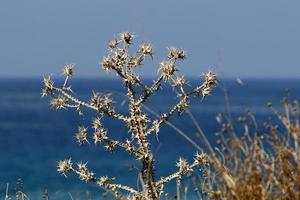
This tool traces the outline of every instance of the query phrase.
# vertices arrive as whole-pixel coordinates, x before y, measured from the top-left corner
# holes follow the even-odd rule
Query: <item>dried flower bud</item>
[[[102,104],[101,101],[100,95],[98,93],[94,93],[92,98],[90,100],[90,105],[97,107],[101,107]]]
[[[119,42],[117,39],[112,39],[114,40],[110,40],[109,43],[109,48],[114,49],[118,46]]]
[[[179,113],[179,114],[186,111],[188,107],[188,103],[187,100],[182,100],[177,106],[177,108],[176,108]]]
[[[69,64],[65,66],[64,69],[63,74],[66,76],[72,76],[73,74],[73,65],[71,64]]]
[[[185,81],[184,77],[177,77],[177,78],[173,80],[173,87],[180,86],[178,87],[182,87],[186,85],[186,79]]]
[[[206,165],[208,162],[208,156],[204,153],[200,153],[200,154],[198,153],[196,154],[194,160],[195,158],[195,163],[198,165]]]
[[[113,66],[113,62],[108,57],[104,57],[101,62],[102,68],[106,71],[110,70]]]
[[[110,179],[106,176],[103,176],[102,178],[101,176],[97,183],[101,186],[107,184]]]
[[[131,44],[131,42],[134,36],[132,36],[134,35],[128,32],[124,32],[123,34],[122,32],[120,36],[123,41],[128,44]]]
[[[205,83],[210,87],[212,87],[216,85],[217,84],[217,80],[216,76],[213,72],[209,71],[209,72],[203,74],[203,75],[205,78]]]
[[[143,54],[144,55],[148,55],[152,56],[153,54],[153,49],[151,45],[149,44],[145,45],[147,44],[142,44],[140,47],[140,48],[139,52]]]
[[[72,163],[71,159],[67,159],[65,160],[59,161],[58,164],[57,169],[58,167],[57,171],[63,175],[66,176],[66,174],[65,173],[72,169]]]
[[[168,56],[169,59],[174,59],[172,58],[177,59],[184,59],[186,57],[186,53],[182,50],[177,49],[173,47],[169,49]]]
[[[153,129],[155,132],[156,133],[158,133],[160,129],[160,122],[158,120],[154,120],[156,121],[153,121],[152,125]]]
[[[61,96],[59,96],[59,97],[51,99],[50,102],[50,104],[51,106],[56,108],[57,109],[66,108],[68,103],[68,100],[65,98]]]
[[[78,132],[76,134],[76,138],[79,144],[81,145],[85,143],[86,142],[88,142],[87,137],[87,128],[83,127],[79,127],[78,130]]]
[[[54,84],[50,77],[50,76],[47,78],[45,78],[43,79],[44,87],[42,90],[42,97],[47,96],[49,94],[53,94],[54,92],[54,88],[53,84]]]
[[[175,72],[176,71],[177,71],[175,63],[171,61],[165,61],[160,63],[160,67],[163,73],[164,77],[164,79],[167,79],[172,76]]]
[[[108,95],[105,95],[103,99],[103,105],[107,107],[110,107],[113,101],[112,100]]]
[[[97,118],[93,120],[92,124],[95,131],[101,129],[102,128],[102,124],[99,118]]]
[[[130,58],[130,60],[128,62],[128,66],[135,67],[136,66],[140,66],[142,64],[143,58],[144,57],[142,57],[136,56],[138,57]]]
[[[93,136],[94,143],[97,144],[98,142],[102,142],[104,139],[108,139],[107,134],[107,132],[103,129],[102,128],[96,131],[95,132]]]
[[[87,182],[88,181],[92,180],[94,177],[94,173],[87,170],[83,171],[80,171],[79,176],[80,179]]]
[[[205,88],[201,89],[201,93],[203,97],[208,96],[211,94],[211,89],[208,87],[203,87]]]
[[[176,164],[177,167],[179,167],[179,169],[181,172],[185,172],[190,171],[192,170],[185,159],[181,158],[179,158],[178,162]]]
[[[108,150],[112,152],[113,150],[114,152],[115,146],[116,148],[117,142],[116,141],[109,141],[107,145],[103,146]]]
[[[53,87],[53,82],[50,77],[50,75],[48,78],[44,78],[43,81],[43,82],[46,88],[47,87]]]
[[[132,142],[127,139],[125,143],[126,149],[126,151],[130,152],[128,153],[133,153],[133,149],[134,150]]]
[[[80,172],[87,171],[88,170],[86,165],[88,164],[86,163],[79,162],[78,164],[77,162],[78,171]]]

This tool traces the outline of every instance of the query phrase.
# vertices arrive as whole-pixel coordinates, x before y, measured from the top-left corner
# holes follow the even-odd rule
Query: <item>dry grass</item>
[[[273,120],[264,123],[264,128],[259,128],[252,113],[249,111],[245,117],[239,117],[238,120],[243,130],[241,133],[235,130],[238,125],[229,120],[224,123],[219,115],[218,120],[223,129],[218,133],[220,148],[210,154],[211,164],[207,171],[207,175],[198,188],[210,199],[214,199],[221,200],[225,199],[248,200],[279,199],[284,200],[293,199],[300,199],[300,151],[299,147],[300,141],[299,106],[297,101],[291,103],[287,98],[283,98],[282,104],[284,109],[283,114],[274,109],[271,103],[267,104],[276,116],[278,123],[272,123]]]

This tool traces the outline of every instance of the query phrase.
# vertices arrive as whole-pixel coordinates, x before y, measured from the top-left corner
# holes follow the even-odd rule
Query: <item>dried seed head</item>
[[[192,170],[185,159],[181,158],[179,158],[178,162],[176,164],[177,168],[178,166],[180,171],[186,173],[184,172],[190,171]]]
[[[143,54],[144,55],[148,55],[152,56],[153,54],[153,49],[151,45],[149,44],[145,45],[147,44],[142,44],[140,47],[140,48],[139,52]]]
[[[73,65],[71,64],[69,64],[65,66],[64,69],[63,74],[66,76],[72,76],[73,74]]]
[[[102,104],[101,101],[100,95],[98,93],[94,93],[92,98],[90,100],[90,105],[97,107],[101,107]]]
[[[77,164],[78,170],[79,172],[83,172],[88,170],[87,167],[87,163],[84,163],[80,162],[78,163]]]
[[[86,142],[88,142],[87,137],[87,128],[83,127],[79,127],[78,130],[78,132],[76,134],[76,138],[79,144],[81,145],[85,143]]]
[[[92,124],[95,131],[101,129],[102,128],[102,124],[100,120],[100,118],[97,118],[93,120]]]
[[[117,142],[115,141],[110,141],[106,144],[108,145],[103,146],[108,150],[112,152],[113,150],[114,152],[115,147],[116,149]]]
[[[186,85],[186,79],[185,81],[184,77],[176,77],[173,81],[173,87],[178,87],[176,86],[182,87]]]
[[[204,78],[205,78],[205,82],[209,87],[213,87],[216,86],[217,82],[217,80],[216,76],[212,71],[208,71],[208,72],[203,74]]]
[[[171,48],[169,48],[168,57],[170,59],[174,59],[172,58],[177,59],[183,59],[187,56],[186,55],[185,51],[177,49],[173,47]]]
[[[66,176],[66,174],[65,173],[72,169],[72,163],[71,159],[65,159],[67,160],[63,160],[58,162],[57,171],[63,175]]]
[[[211,92],[212,88],[216,86],[217,84],[217,79],[215,74],[210,71],[208,72],[203,74],[205,80],[204,81],[204,82],[202,86],[198,86],[195,90],[197,94],[198,95],[202,95],[203,97],[208,96],[212,93]]]
[[[199,165],[204,165],[208,164],[208,156],[204,153],[200,153],[200,154],[198,153],[196,154],[194,159],[196,164]]]
[[[205,88],[201,89],[201,93],[203,97],[208,96],[211,94],[211,89],[208,87],[203,87]]]
[[[179,114],[186,111],[188,108],[188,101],[186,100],[182,100],[177,106],[176,108],[179,113]]]
[[[131,44],[133,37],[134,37],[133,34],[132,34],[128,32],[123,32],[125,33],[121,33],[120,36],[121,40],[128,44]]]
[[[153,120],[152,127],[156,134],[157,133],[158,133],[160,129],[160,122],[157,120],[155,120],[154,122]]]
[[[83,171],[79,171],[79,178],[82,180],[87,182],[88,181],[92,180],[93,179],[95,174],[94,173],[87,170]]]
[[[110,95],[105,95],[103,99],[103,105],[107,107],[110,107],[113,101],[109,96]]]
[[[110,179],[106,176],[102,176],[102,178],[101,176],[97,183],[101,186],[107,184]]]
[[[44,76],[43,82],[46,88],[47,87],[53,87],[53,82],[50,77],[49,75],[48,78],[45,78]]]
[[[134,150],[132,142],[127,139],[125,143],[126,151],[130,152],[128,153],[133,153],[133,149]]]
[[[165,62],[161,62],[160,65],[160,69],[161,69],[163,73],[164,79],[169,79],[175,72],[176,71],[177,71],[175,63],[171,61],[163,61]]]
[[[143,57],[138,56],[136,57],[130,58],[130,60],[128,62],[128,66],[133,67],[140,66],[142,64],[143,58]]]
[[[118,46],[119,42],[117,39],[112,39],[114,40],[110,40],[109,43],[109,48],[114,49]]]
[[[50,104],[51,106],[56,108],[57,109],[66,108],[68,103],[68,100],[65,98],[61,96],[59,96],[59,97],[51,99],[50,102]]]
[[[112,61],[108,57],[104,57],[101,62],[102,68],[106,71],[110,70],[113,66],[114,66]]]
[[[44,85],[44,88],[42,90],[42,97],[46,96],[50,94],[53,94],[54,92],[54,88],[53,84],[54,84],[50,77],[50,76],[46,78],[44,77],[43,81]]]
[[[103,140],[108,139],[107,134],[107,133],[104,129],[100,128],[102,129],[99,129],[94,132],[93,139],[95,144],[99,143],[97,142],[102,142]]]

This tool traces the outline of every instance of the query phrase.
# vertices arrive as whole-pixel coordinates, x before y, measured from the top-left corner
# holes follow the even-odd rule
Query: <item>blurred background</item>
[[[92,95],[92,91],[108,91],[118,94],[124,93],[121,82],[117,80],[114,74],[107,74],[101,69],[99,62],[107,53],[107,43],[121,32],[128,31],[135,35],[136,44],[151,43],[155,52],[153,61],[147,61],[140,71],[147,82],[157,75],[158,63],[166,57],[168,47],[178,47],[187,51],[187,59],[180,63],[181,74],[190,79],[191,84],[201,83],[201,74],[209,69],[217,73],[220,84],[210,97],[193,101],[191,109],[210,141],[215,144],[214,134],[219,130],[214,116],[225,111],[228,104],[234,119],[249,109],[255,114],[260,125],[270,117],[270,112],[266,106],[267,101],[273,101],[276,107],[280,108],[280,99],[287,94],[292,99],[300,99],[300,2],[296,0],[253,0],[249,1],[231,0],[224,1],[210,0],[197,0],[183,1],[171,0],[159,1],[129,0],[125,1],[79,0],[36,0],[20,1],[0,1],[0,159],[0,198],[5,196],[6,183],[10,183],[10,194],[16,193],[18,178],[23,178],[24,190],[34,198],[40,197],[46,187],[52,199],[69,199],[69,193],[75,196],[86,196],[87,190],[96,200],[102,191],[71,176],[66,179],[55,172],[57,161],[66,158],[72,157],[74,161],[87,161],[97,175],[105,175],[116,176],[120,181],[136,187],[136,161],[120,151],[113,154],[107,154],[102,146],[89,145],[79,148],[74,137],[78,125],[90,126],[90,121],[96,114],[85,110],[83,117],[71,110],[56,110],[49,107],[47,98],[41,98],[42,77],[51,74],[57,84],[62,84],[62,67],[67,64],[74,64],[74,78],[71,82],[75,94],[86,100]],[[154,139],[153,149],[157,156],[157,177],[167,174],[175,170],[176,159],[181,156],[191,159],[195,151],[194,147],[173,130],[164,126],[158,140]],[[167,111],[176,100],[171,89],[167,87],[147,105],[158,112]],[[206,148],[197,136],[197,130],[187,115],[171,120],[202,147]],[[127,130],[115,121],[106,121],[106,127],[113,137],[124,139],[128,137]],[[116,102],[124,101],[122,95],[114,95]],[[125,111],[126,107],[119,106],[118,110]],[[230,98],[227,102],[226,95]]]

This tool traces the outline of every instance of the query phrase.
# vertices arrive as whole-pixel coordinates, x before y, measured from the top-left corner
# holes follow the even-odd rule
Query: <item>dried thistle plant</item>
[[[154,53],[153,48],[150,44],[141,44],[137,52],[132,55],[129,51],[134,38],[133,34],[127,32],[119,34],[121,36],[110,41],[108,45],[108,55],[103,58],[101,62],[102,68],[106,71],[113,71],[122,79],[128,100],[128,116],[122,114],[116,111],[113,101],[110,96],[98,94],[94,94],[88,103],[75,97],[72,92],[71,87],[68,83],[69,78],[73,75],[73,65],[65,65],[64,74],[66,78],[62,87],[56,87],[50,77],[44,78],[44,87],[42,90],[42,96],[51,96],[50,105],[58,109],[74,108],[82,115],[81,107],[86,107],[95,111],[99,117],[92,122],[93,134],[88,133],[87,127],[79,127],[76,138],[80,145],[87,143],[103,143],[108,151],[113,151],[117,148],[123,149],[140,161],[143,184],[143,188],[139,190],[130,187],[123,184],[115,183],[115,179],[104,176],[97,178],[93,172],[89,170],[86,163],[79,162],[75,164],[69,159],[58,162],[58,172],[65,176],[69,172],[73,172],[77,174],[81,180],[93,183],[113,193],[116,199],[160,199],[163,192],[165,184],[174,179],[180,180],[183,176],[192,171],[197,167],[207,164],[206,154],[202,153],[196,155],[194,161],[190,164],[185,160],[180,158],[176,165],[178,166],[178,171],[166,177],[156,178],[154,168],[155,163],[149,140],[150,134],[158,134],[161,126],[168,122],[174,114],[185,112],[189,106],[189,100],[193,97],[204,97],[210,95],[212,88],[216,87],[217,81],[215,74],[210,71],[203,74],[203,80],[201,84],[195,88],[187,87],[187,82],[183,77],[179,77],[177,73],[178,70],[177,63],[186,57],[186,53],[182,50],[170,47],[166,60],[159,63],[159,75],[151,85],[146,85],[137,73],[135,73],[135,68],[139,67],[147,57],[152,57]],[[161,88],[163,84],[169,84],[176,90],[178,101],[168,112],[162,113],[156,118],[151,118],[142,105],[156,92]],[[103,115],[121,121],[129,130],[131,137],[124,141],[112,139],[100,120]]]

